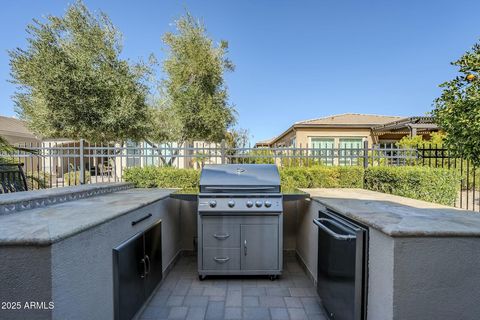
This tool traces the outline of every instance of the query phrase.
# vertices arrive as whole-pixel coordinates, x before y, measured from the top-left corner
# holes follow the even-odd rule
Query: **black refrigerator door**
[[[144,242],[143,233],[139,233],[121,244],[117,247],[113,249],[114,288],[114,316],[116,320],[130,320],[140,308],[145,300],[144,289],[144,282],[146,267],[144,256]]]
[[[332,214],[320,212],[319,217],[313,221],[318,227],[318,259],[317,290],[320,297],[330,319],[341,320],[358,320],[363,319],[363,305],[364,297],[362,296],[363,288],[363,243],[365,230]]]
[[[149,297],[156,287],[162,278],[162,253],[161,230],[161,221],[158,221],[144,233],[145,243],[145,258],[147,265],[147,272],[148,272],[145,283],[145,296]]]

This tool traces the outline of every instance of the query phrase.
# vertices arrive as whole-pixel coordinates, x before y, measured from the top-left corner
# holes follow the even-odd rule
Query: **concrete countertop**
[[[303,189],[310,194],[312,199],[345,216],[393,237],[480,237],[480,213],[398,196],[361,189]]]
[[[80,199],[118,191],[134,188],[133,183],[127,183],[117,182],[115,183],[106,183],[90,184],[38,190],[34,190],[22,192],[17,192],[0,195],[0,215],[5,214],[17,213],[17,212],[69,201],[74,201]]]
[[[139,208],[154,202],[168,197],[173,190],[165,189],[130,189],[68,202],[27,210],[6,215],[0,215],[0,246],[11,245],[31,245],[46,246],[108,221]]]

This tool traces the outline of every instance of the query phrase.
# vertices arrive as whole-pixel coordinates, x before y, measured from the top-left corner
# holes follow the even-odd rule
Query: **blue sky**
[[[422,115],[431,110],[432,102],[440,93],[439,84],[453,77],[456,69],[449,64],[475,43],[480,36],[480,1],[399,1],[336,0],[322,1],[249,0],[223,1],[98,1],[84,1],[90,9],[105,11],[124,36],[124,57],[134,60],[145,58],[152,52],[161,60],[165,54],[160,38],[165,31],[172,30],[172,21],[188,8],[192,14],[203,19],[212,38],[229,40],[230,57],[236,65],[236,71],[226,75],[231,100],[238,112],[238,127],[249,129],[254,141],[271,137],[283,131],[295,121],[333,114],[350,112],[395,115]],[[12,96],[15,89],[9,82],[9,62],[7,50],[18,46],[25,47],[25,27],[31,20],[48,14],[61,15],[70,1],[35,1],[17,0],[1,2],[0,11],[0,115],[14,115]]]

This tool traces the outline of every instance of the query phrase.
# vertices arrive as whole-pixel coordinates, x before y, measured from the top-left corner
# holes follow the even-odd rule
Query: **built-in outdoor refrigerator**
[[[328,209],[319,211],[319,217],[313,221],[318,228],[318,255],[317,278],[317,290],[329,318],[333,320],[366,320],[366,309],[367,290],[366,286],[367,274],[367,253],[368,229]]]

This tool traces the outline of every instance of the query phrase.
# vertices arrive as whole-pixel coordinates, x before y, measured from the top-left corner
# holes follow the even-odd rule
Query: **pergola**
[[[413,137],[420,134],[428,134],[439,129],[436,123],[434,122],[433,117],[410,117],[406,118],[396,121],[377,126],[372,128],[373,134],[378,140],[378,137],[386,134],[405,135],[407,134]]]

